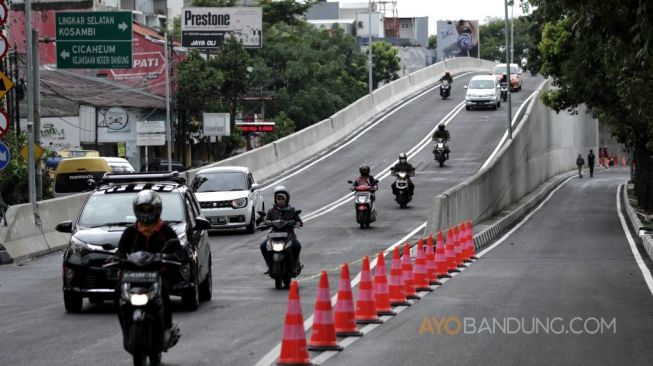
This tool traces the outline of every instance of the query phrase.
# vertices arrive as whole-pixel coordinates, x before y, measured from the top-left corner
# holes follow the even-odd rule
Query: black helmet
[[[285,205],[289,205],[290,197],[290,195],[288,189],[284,186],[276,186],[274,190],[274,201],[276,205],[277,200],[277,196],[285,196]]]
[[[445,129],[445,125],[441,123],[441,124],[438,125],[438,130],[440,131],[444,131]]]
[[[405,153],[400,153],[399,156],[399,162],[402,163],[406,163],[407,161],[407,154]]]
[[[139,192],[133,199],[133,209],[138,223],[149,225],[157,222],[161,215],[162,209],[162,200],[159,194],[154,191],[147,189]]]
[[[362,164],[359,169],[360,174],[363,176],[368,176],[370,172],[370,167],[366,164]]]

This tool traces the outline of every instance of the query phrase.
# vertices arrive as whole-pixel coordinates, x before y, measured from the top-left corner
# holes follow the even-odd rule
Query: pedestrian
[[[579,177],[582,178],[582,169],[585,163],[585,162],[581,154],[578,154],[578,156],[576,162],[576,163],[578,167]]]
[[[587,162],[590,172],[590,177],[593,177],[595,161],[595,156],[592,149],[590,149],[587,158]]]

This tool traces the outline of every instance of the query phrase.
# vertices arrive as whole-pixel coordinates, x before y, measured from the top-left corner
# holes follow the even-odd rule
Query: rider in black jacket
[[[393,174],[396,172],[404,172],[408,173],[408,179],[409,195],[412,196],[414,189],[414,185],[410,177],[411,173],[414,173],[415,169],[411,164],[407,162],[407,156],[404,152],[399,155],[399,161],[390,169]],[[397,195],[396,182],[392,182],[391,187],[394,195]]]
[[[294,220],[296,227],[303,227],[303,222],[296,212],[295,208],[289,205],[290,197],[289,191],[283,186],[277,186],[274,190],[274,198],[275,202],[273,206],[266,214],[266,220]],[[292,243],[290,249],[293,254],[296,265],[296,268],[293,275],[298,276],[303,266],[299,262],[301,249],[302,247],[296,236],[293,229],[291,229],[293,236]],[[268,275],[270,269],[267,247],[267,238],[260,244],[260,249],[268,268],[264,273]]]

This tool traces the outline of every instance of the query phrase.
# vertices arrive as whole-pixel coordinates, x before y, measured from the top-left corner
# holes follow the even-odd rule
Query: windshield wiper
[[[94,228],[108,226],[125,226],[133,224],[135,222],[129,222],[126,221],[122,222],[113,222],[100,224],[96,225],[88,226],[90,228]]]
[[[233,188],[228,191],[243,191],[247,189],[239,188]]]

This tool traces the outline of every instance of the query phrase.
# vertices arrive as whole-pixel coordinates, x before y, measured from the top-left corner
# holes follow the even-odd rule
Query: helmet
[[[447,76],[451,75],[450,74],[450,73],[447,69],[445,72],[446,77]]]
[[[438,130],[440,131],[444,131],[445,129],[445,125],[443,124],[439,124],[438,126]]]
[[[152,190],[146,189],[137,193],[133,200],[133,209],[138,223],[149,225],[157,222],[161,216],[162,208],[162,200],[159,194]]]
[[[281,185],[274,188],[274,199],[275,205],[277,202],[277,196],[285,196],[285,204],[282,206],[288,205],[290,200],[290,195],[288,189],[284,186]],[[278,205],[276,206],[281,206],[281,205],[276,204]]]
[[[368,176],[370,172],[370,167],[366,164],[362,164],[359,169],[360,174],[363,176]]]
[[[400,153],[399,156],[399,162],[402,163],[406,163],[407,161],[407,157],[406,153]]]

